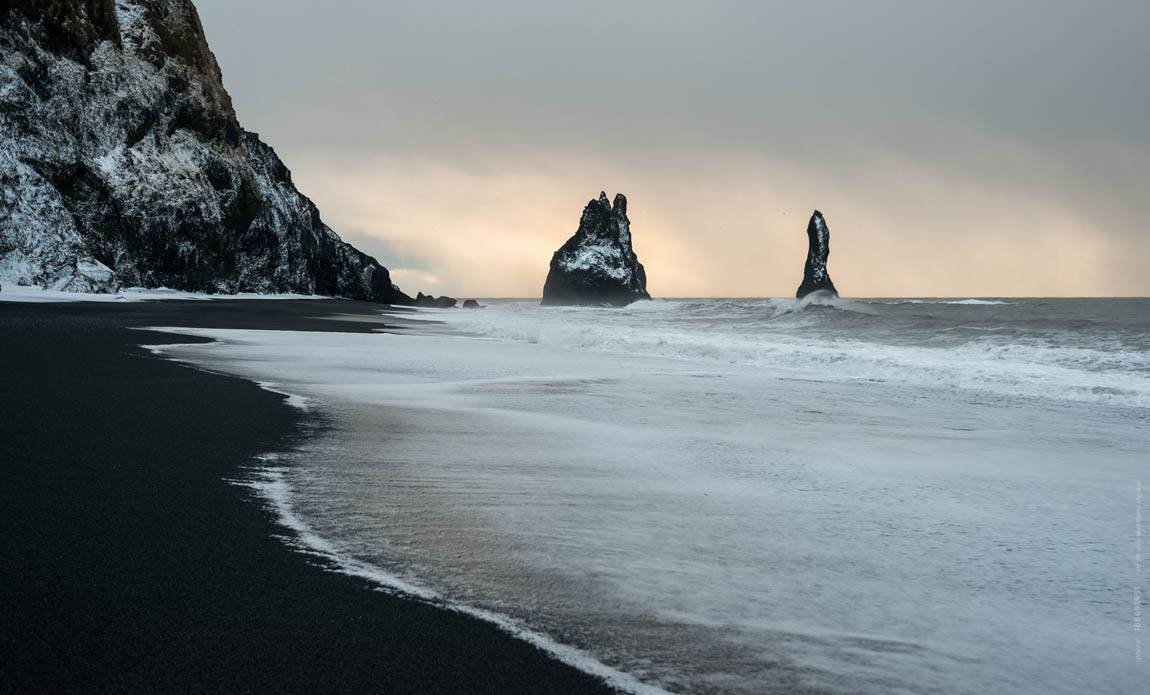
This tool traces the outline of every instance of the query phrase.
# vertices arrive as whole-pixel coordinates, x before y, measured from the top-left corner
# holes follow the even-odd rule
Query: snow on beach
[[[1000,370],[960,384],[928,378],[859,377],[869,353],[908,347],[882,337],[900,323],[896,312],[955,311],[937,360],[970,369],[953,355],[974,349],[1005,305],[902,305],[855,317],[776,302],[777,336],[764,336],[764,302],[639,304],[623,313],[583,308],[557,311],[499,302],[480,312],[426,312],[475,337],[170,329],[220,342],[160,348],[175,359],[275,384],[277,390],[302,396],[334,426],[275,467],[292,512],[343,561],[494,616],[578,650],[596,663],[668,689],[773,692],[1123,693],[1136,691],[1140,678],[1128,627],[1133,482],[1150,452],[1143,430],[1148,411],[1129,398],[1081,400],[1080,382],[1124,370],[1137,383],[1142,325],[1114,321],[1110,344],[1059,344],[1082,351],[1076,373],[1064,354],[1041,394],[1015,394],[989,385],[1015,363],[1021,369],[1039,353],[1001,353]],[[846,327],[864,347],[810,363],[745,358],[745,345],[803,333],[816,354],[830,338],[827,322]],[[1030,307],[1029,316],[1050,315],[1051,326],[1076,326],[1052,308]],[[1134,312],[1140,307],[1090,306],[1087,311]],[[718,334],[731,342],[697,348]]]
[[[61,291],[32,286],[4,283],[0,291],[0,301],[32,303],[73,302],[91,302],[95,303],[151,301],[164,300],[218,300],[243,299],[332,299],[324,296],[295,294],[259,294],[255,293],[213,294],[180,291],[166,288],[126,288],[114,293],[94,293]]]

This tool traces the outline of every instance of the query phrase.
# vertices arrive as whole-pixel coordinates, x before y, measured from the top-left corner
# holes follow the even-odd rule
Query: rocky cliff
[[[570,305],[623,306],[640,299],[651,299],[646,290],[645,270],[633,251],[625,196],[621,193],[616,195],[613,206],[603,191],[597,200],[591,200],[584,209],[577,232],[553,256],[543,292],[543,305]]]
[[[821,212],[815,210],[808,224],[807,232],[808,238],[808,252],[804,270],[804,276],[801,284],[796,293],[796,297],[800,299],[814,292],[826,292],[833,296],[838,296],[837,291],[828,273],[827,266],[827,260],[829,256],[829,229]]]
[[[166,287],[203,292],[312,293],[386,302],[409,302],[379,263],[342,241],[321,219],[317,208],[294,187],[289,170],[266,143],[240,127],[191,0],[0,0],[0,280],[78,291],[110,291],[119,286]]]

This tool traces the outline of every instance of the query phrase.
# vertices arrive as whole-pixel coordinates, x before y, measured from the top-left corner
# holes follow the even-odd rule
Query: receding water
[[[462,335],[371,335],[195,330],[225,342],[167,349],[173,356],[264,381],[309,398],[334,426],[277,469],[295,514],[343,558],[459,602],[513,618],[620,670],[671,690],[802,693],[1132,693],[1146,681],[1134,647],[1136,484],[1150,460],[1150,303],[1144,300],[858,301],[829,302],[688,300],[642,303],[624,310],[544,309],[527,302],[498,302],[479,312],[427,312]]]

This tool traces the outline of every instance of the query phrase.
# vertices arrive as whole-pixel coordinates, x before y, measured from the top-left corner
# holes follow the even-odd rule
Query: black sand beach
[[[288,448],[304,434],[302,416],[279,397],[243,380],[205,373],[151,356],[140,343],[190,342],[188,337],[142,332],[132,327],[165,325],[347,331],[380,328],[378,307],[346,301],[232,300],[207,302],[170,301],[123,304],[0,304],[0,641],[0,692],[364,692],[543,693],[608,691],[603,684],[486,624],[439,608],[374,591],[366,581],[331,572],[275,537],[285,532],[249,489],[231,483],[256,454]],[[331,321],[317,317],[331,313],[352,315],[349,320]]]

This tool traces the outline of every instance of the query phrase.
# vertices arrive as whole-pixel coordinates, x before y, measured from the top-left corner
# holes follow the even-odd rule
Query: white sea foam
[[[388,586],[404,583],[415,594],[509,620],[530,634],[553,635],[588,658],[674,691],[884,693],[1127,693],[1141,678],[1129,653],[1128,538],[1130,483],[1150,453],[1142,429],[1146,412],[1126,405],[1059,398],[1029,399],[985,389],[842,378],[713,358],[555,347],[548,343],[440,336],[175,329],[218,342],[166,347],[173,358],[270,383],[319,403],[332,426],[271,467],[271,495],[287,500],[285,522],[316,549]],[[728,325],[764,310],[777,317],[779,307],[733,302],[721,309]],[[717,320],[688,301],[672,310],[706,334]],[[802,309],[779,320],[818,328],[819,314]],[[596,325],[613,320],[593,311],[558,311]],[[664,307],[643,305],[630,313],[657,322]],[[557,329],[546,317],[540,335]]]
[[[414,600],[419,600],[496,625],[504,631],[537,647],[560,661],[597,677],[620,691],[642,695],[659,695],[665,693],[663,689],[644,683],[633,676],[606,665],[583,651],[557,641],[549,635],[529,628],[510,616],[451,600],[430,589],[407,581],[378,567],[355,559],[340,551],[336,544],[316,532],[293,508],[291,486],[285,476],[286,468],[270,464],[279,460],[277,454],[265,454],[256,458],[262,464],[254,469],[250,477],[233,481],[256,492],[276,515],[279,523],[291,532],[288,542],[331,563],[335,571],[367,580],[383,590],[399,594]]]
[[[915,299],[893,300],[884,301],[880,300],[871,300],[883,303],[908,304],[931,304],[954,305],[985,306],[1007,305],[1012,303],[1000,300],[990,300],[971,298],[969,299],[956,300],[940,299]]]
[[[311,401],[308,397],[293,393],[283,390],[282,385],[273,382],[263,381],[257,381],[257,385],[263,389],[270,392],[285,396],[285,403],[290,406],[304,412],[308,412],[311,408]]]
[[[502,630],[537,647],[560,661],[599,678],[619,691],[641,695],[661,695],[667,691],[610,666],[595,658],[585,651],[559,641],[542,631],[531,628],[511,616],[451,599],[429,588],[406,580],[379,567],[355,558],[340,549],[339,545],[316,531],[294,510],[292,486],[285,475],[288,469],[279,464],[284,457],[277,453],[266,453],[254,457],[259,464],[245,477],[231,481],[255,491],[275,514],[279,523],[292,533],[284,539],[299,549],[325,559],[338,572],[370,581],[382,590],[401,594],[413,600],[419,600],[493,624]],[[250,335],[254,332],[225,331],[223,337],[218,337],[211,343],[170,344],[143,346],[154,354],[185,362],[177,356],[181,350],[237,342],[240,335]],[[285,396],[285,403],[306,412],[311,410],[313,398],[283,389],[281,384],[264,380],[255,380],[256,384],[265,390]],[[210,331],[190,329],[159,328],[155,330],[191,335],[207,335]],[[190,360],[191,364],[213,372],[204,361]]]
[[[917,387],[945,387],[1006,395],[1150,407],[1150,351],[1131,349],[1104,349],[1063,344],[1055,340],[1006,341],[988,338],[953,344],[901,344],[856,338],[849,332],[820,332],[818,322],[826,317],[812,311],[850,312],[864,328],[871,328],[867,305],[846,300],[823,300],[816,304],[791,300],[765,300],[761,302],[716,303],[703,312],[683,311],[688,302],[642,302],[621,311],[586,308],[543,308],[524,302],[491,305],[482,311],[436,313],[434,318],[468,333],[482,337],[570,349],[703,360],[785,370],[813,379],[848,382],[881,381]],[[963,305],[980,300],[947,303]]]
[[[991,300],[975,299],[954,300],[938,300],[937,303],[955,305],[1005,305],[1011,303],[1006,301],[996,300]]]

